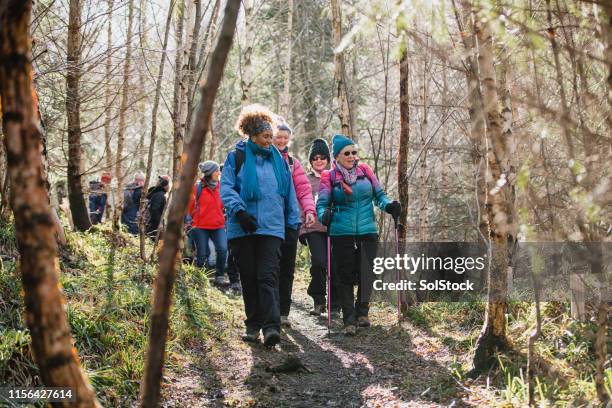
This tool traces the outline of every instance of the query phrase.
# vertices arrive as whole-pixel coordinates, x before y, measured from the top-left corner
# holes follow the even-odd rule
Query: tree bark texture
[[[156,82],[156,86],[152,109],[151,122],[151,129],[145,176],[145,182],[139,205],[139,213],[143,215],[146,201],[146,195],[151,179],[157,131],[157,118],[161,92],[163,76],[166,58],[169,35],[175,1],[173,0],[169,6],[164,34],[162,49],[158,70],[158,76]],[[142,260],[146,262],[145,239],[145,222],[144,217],[140,217],[139,223],[140,247],[140,255]]]
[[[2,101],[2,113],[9,178],[14,192],[11,196],[11,206],[14,214],[16,232],[20,253],[20,262],[25,308],[25,320],[31,334],[33,357],[39,368],[43,383],[47,386],[71,388],[76,395],[77,403],[65,403],[59,406],[99,407],[86,375],[81,368],[76,350],[72,345],[72,337],[64,309],[64,304],[59,283],[55,226],[43,177],[43,165],[41,155],[41,129],[39,119],[35,110],[31,90],[31,40],[29,36],[29,27],[32,5],[31,1],[13,1],[3,3],[6,7],[0,14],[0,97]]]
[[[206,78],[201,87],[201,99],[192,134],[185,150],[187,154],[186,162],[181,172],[178,186],[169,206],[167,227],[164,233],[164,241],[159,258],[159,268],[154,288],[148,351],[146,359],[145,374],[141,391],[141,402],[143,407],[154,407],[158,405],[168,326],[169,312],[179,253],[179,247],[182,237],[183,221],[197,170],[197,166],[207,134],[211,127],[212,110],[217,91],[222,78],[225,65],[234,34],[240,4],[240,0],[228,0],[224,12],[224,18],[218,41],[212,56],[215,63],[208,72]]]
[[[285,54],[284,69],[284,82],[281,109],[281,113],[286,120],[289,120],[290,113],[291,99],[290,87],[291,83],[291,64],[292,54],[293,32],[293,18],[294,0],[288,0],[287,3],[288,10],[287,21],[287,49]]]
[[[115,195],[115,208],[113,222],[113,231],[119,231],[119,223],[122,211],[123,203],[123,191],[124,180],[123,159],[124,161],[123,152],[127,122],[127,118],[129,86],[132,52],[132,44],[131,40],[133,29],[134,7],[134,0],[129,0],[128,5],[128,19],[126,52],[125,57],[124,64],[121,101],[119,111],[119,126],[117,138],[117,143],[115,169],[115,173],[117,181],[117,189]]]
[[[354,138],[354,129],[351,128],[351,115],[347,90],[348,86],[346,79],[344,53],[335,51],[334,54],[334,69],[335,90],[334,92],[338,108],[338,117],[340,121],[342,133],[351,138]],[[343,36],[342,29],[342,0],[331,0],[332,22],[332,39],[334,48],[339,46]]]
[[[253,27],[253,6],[254,8],[253,0],[243,0],[244,8],[244,15],[245,23],[243,41],[243,46],[244,50],[242,54],[243,62],[242,61],[241,82],[242,95],[241,99],[243,107],[251,103],[252,68],[252,60],[254,36]]]
[[[176,49],[175,64],[174,66],[175,72],[173,98],[173,112],[172,116],[173,122],[173,160],[172,167],[173,171],[172,176],[173,183],[177,181],[179,175],[182,151],[183,138],[180,125],[181,121],[181,92],[182,66],[182,59],[183,54],[181,50],[183,46],[183,37],[185,14],[185,0],[180,0],[177,5],[178,9],[176,25]]]
[[[402,210],[400,216],[400,223],[405,227],[401,232],[400,240],[404,241],[406,237],[406,228],[408,224],[409,196],[408,163],[410,133],[409,76],[410,72],[409,68],[408,45],[407,37],[405,35],[400,52],[400,82],[399,86],[400,94],[400,134],[397,164],[397,170],[398,190],[399,200],[402,205]]]
[[[474,30],[478,40],[480,78],[487,129],[487,192],[486,209],[490,221],[488,237],[491,243],[491,264],[488,269],[488,298],[483,327],[477,341],[474,359],[474,372],[480,371],[489,366],[496,350],[505,348],[507,344],[506,331],[506,301],[508,257],[507,236],[509,229],[508,222],[510,185],[507,177],[509,169],[502,168],[508,161],[508,144],[503,134],[502,117],[499,111],[499,100],[493,60],[494,52],[492,37],[488,21],[475,15]]]
[[[68,35],[67,40],[67,63],[66,86],[66,106],[68,133],[68,164],[67,168],[68,196],[75,229],[79,231],[85,231],[91,227],[88,211],[83,194],[82,181],[82,160],[79,83],[81,74],[80,58],[81,50],[81,36],[80,32],[81,18],[81,0],[70,0],[69,7]]]

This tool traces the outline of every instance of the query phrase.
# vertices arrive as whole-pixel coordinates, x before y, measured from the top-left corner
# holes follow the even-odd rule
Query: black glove
[[[247,233],[254,233],[257,229],[256,218],[250,214],[243,210],[239,210],[236,214],[237,219],[242,229]]]
[[[301,245],[308,246],[307,237],[306,239],[306,234],[301,234],[298,239],[301,244]]]
[[[401,211],[401,205],[398,201],[394,201],[386,205],[385,210],[388,213],[395,219],[398,219],[400,215]]]
[[[330,208],[326,208],[321,218],[320,219],[321,224],[322,224],[327,227],[331,224],[332,216],[332,212]]]

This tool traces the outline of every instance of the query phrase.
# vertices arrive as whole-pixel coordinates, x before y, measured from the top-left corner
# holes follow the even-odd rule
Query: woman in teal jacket
[[[390,201],[370,167],[365,164],[358,164],[357,151],[353,141],[343,135],[335,135],[332,140],[332,147],[334,159],[332,170],[322,172],[318,199],[316,204],[318,216],[322,223],[327,226],[332,243],[332,252],[339,280],[339,292],[346,335],[355,335],[357,323],[361,328],[371,326],[368,317],[370,296],[372,288],[362,281],[368,282],[362,274],[372,274],[373,259],[376,255],[378,236],[373,204],[397,218],[402,210],[398,201]],[[358,284],[357,299],[355,299],[353,289],[355,280]],[[362,264],[362,255],[366,263]]]
[[[246,317],[246,333],[243,337],[244,341],[258,342],[260,330],[264,332],[264,342],[268,347],[277,344],[280,340],[279,269],[281,243],[284,239],[286,229],[298,231],[300,222],[298,205],[289,168],[279,151],[272,145],[273,129],[271,113],[263,106],[253,105],[244,108],[238,120],[237,130],[249,140],[239,142],[234,150],[228,154],[222,173],[220,192],[227,216],[227,233],[230,251],[236,261],[241,278]]]

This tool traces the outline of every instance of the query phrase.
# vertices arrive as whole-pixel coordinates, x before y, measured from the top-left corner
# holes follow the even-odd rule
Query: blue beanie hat
[[[355,144],[353,140],[352,140],[346,136],[341,134],[337,134],[333,136],[332,141],[332,147],[333,155],[334,159],[338,156],[340,152],[344,147]]]

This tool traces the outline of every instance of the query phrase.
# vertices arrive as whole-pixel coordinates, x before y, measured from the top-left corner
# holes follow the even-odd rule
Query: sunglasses
[[[344,152],[344,156],[348,156],[347,157],[351,155],[356,156],[357,156],[358,152],[355,150],[351,151],[348,151]]]
[[[327,160],[327,157],[325,156],[316,155],[318,156],[314,156],[312,160],[314,161],[323,160]]]

